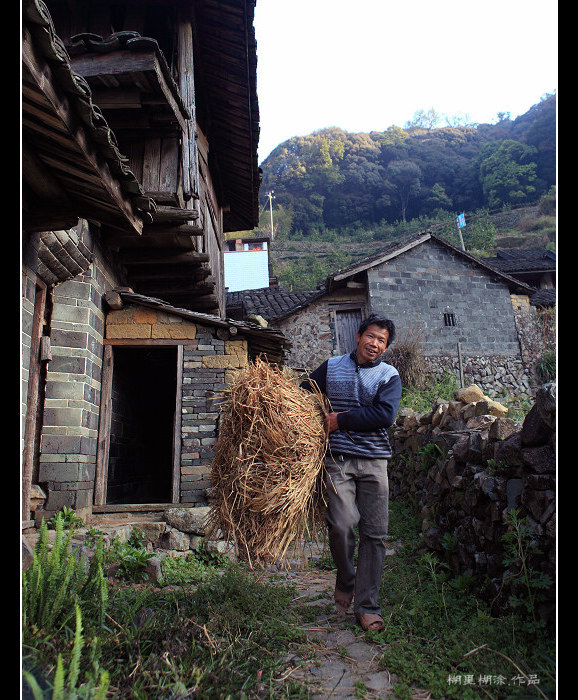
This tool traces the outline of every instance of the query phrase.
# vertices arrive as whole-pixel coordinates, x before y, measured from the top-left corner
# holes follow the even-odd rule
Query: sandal
[[[339,590],[335,587],[334,595],[334,599],[336,607],[339,612],[346,612],[349,608],[353,599],[354,592],[352,591],[348,593]]]
[[[361,615],[358,621],[364,631],[379,631],[383,630],[385,626],[383,620],[381,616],[377,614],[366,613],[366,614]]]

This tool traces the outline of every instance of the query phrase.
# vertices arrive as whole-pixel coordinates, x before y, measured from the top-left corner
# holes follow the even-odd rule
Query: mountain
[[[526,113],[513,120],[503,113],[497,123],[433,128],[417,121],[405,128],[393,126],[382,132],[350,133],[336,127],[323,129],[306,136],[294,137],[278,145],[261,164],[263,172],[260,199],[264,215],[260,230],[265,234],[269,227],[269,192],[274,191],[273,211],[277,236],[289,239],[325,235],[330,231],[355,241],[359,231],[372,230],[383,237],[391,226],[422,218],[438,217],[444,213],[467,212],[536,203],[555,184],[556,166],[556,93],[546,96]]]

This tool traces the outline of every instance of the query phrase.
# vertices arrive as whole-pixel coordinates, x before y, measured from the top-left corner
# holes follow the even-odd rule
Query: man
[[[329,400],[332,411],[324,417],[329,435],[325,466],[327,508],[326,513],[330,549],[337,571],[334,596],[337,609],[345,612],[354,600],[354,614],[364,630],[381,630],[384,626],[378,600],[387,539],[389,495],[387,462],[392,453],[386,429],[395,421],[401,396],[401,380],[396,369],[380,359],[395,336],[395,325],[388,319],[373,314],[362,322],[356,335],[357,348],[349,354],[331,358],[318,367],[300,386],[308,390],[312,379]],[[355,528],[359,524],[359,541],[357,571],[354,566]]]

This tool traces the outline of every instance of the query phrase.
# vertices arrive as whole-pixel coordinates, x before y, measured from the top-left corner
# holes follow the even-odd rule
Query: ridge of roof
[[[429,240],[433,241],[449,249],[455,254],[500,277],[511,287],[530,293],[534,293],[535,289],[518,280],[499,269],[489,264],[484,260],[462,250],[431,231],[426,230],[415,234],[403,236],[387,245],[378,252],[335,273],[327,278],[326,286],[329,290],[333,283],[393,258]]]

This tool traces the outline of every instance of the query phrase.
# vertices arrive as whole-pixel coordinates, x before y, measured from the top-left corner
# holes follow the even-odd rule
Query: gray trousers
[[[344,592],[354,591],[354,613],[358,618],[365,613],[380,613],[378,601],[379,589],[385,557],[389,510],[389,491],[386,459],[366,459],[350,456],[328,454],[325,461],[325,478],[327,507],[325,516],[328,528],[330,550],[337,569],[336,588]],[[359,544],[356,570],[354,563],[356,540],[355,528],[359,525]]]

